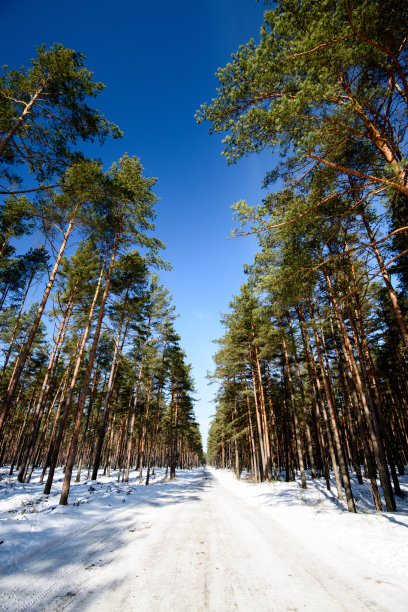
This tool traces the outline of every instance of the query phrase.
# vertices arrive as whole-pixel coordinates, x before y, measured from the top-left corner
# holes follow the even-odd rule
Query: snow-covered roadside
[[[382,567],[385,574],[405,575],[408,562],[408,475],[401,477],[401,487],[407,496],[404,500],[397,498],[398,513],[374,513],[368,484],[358,485],[357,481],[352,482],[358,513],[354,515],[347,512],[345,503],[338,502],[334,482],[331,493],[326,490],[324,479],[308,480],[308,489],[302,490],[299,480],[294,482],[250,483],[244,479],[237,481],[232,471],[208,468],[221,483],[252,506],[257,506],[290,531],[307,544],[327,551],[328,558],[335,551],[344,549]],[[43,494],[43,485],[39,484],[40,469],[35,472],[29,484],[22,484],[17,481],[16,475],[8,476],[8,469],[4,466],[0,471],[0,568],[16,563],[42,548],[72,535],[80,534],[132,505],[140,505],[160,496],[163,488],[173,487],[171,483],[165,483],[165,470],[157,469],[149,487],[139,486],[138,472],[131,471],[129,483],[117,483],[117,473],[112,472],[110,477],[100,475],[97,481],[85,480],[79,483],[72,483],[68,506],[59,506],[58,502],[63,479],[62,469],[57,470],[52,491],[48,497]],[[176,487],[188,486],[189,472],[179,471]]]
[[[138,474],[133,472],[129,485],[118,484],[115,475],[73,485],[70,506],[58,507],[58,492],[44,499],[37,475],[29,485],[21,485],[3,475],[0,499],[0,528],[4,542],[0,546],[0,610],[7,612],[70,611],[105,612],[169,612],[259,610],[278,612],[304,609],[313,612],[368,610],[383,612],[403,612],[407,610],[408,590],[406,583],[408,514],[406,510],[391,514],[369,513],[369,497],[364,503],[365,511],[352,516],[333,496],[327,494],[322,481],[308,481],[308,490],[302,491],[299,482],[253,484],[236,480],[232,472],[209,469],[177,472],[176,480],[164,482],[164,471],[158,471],[153,486],[137,486]],[[61,487],[62,475],[59,471],[57,485]]]
[[[51,495],[43,495],[44,484],[38,484],[41,470],[35,471],[29,484],[18,483],[16,475],[9,476],[7,467],[1,467],[0,475],[0,569],[19,562],[40,549],[63,540],[68,536],[80,534],[134,504],[141,504],[152,497],[152,488],[139,485],[139,472],[131,471],[129,483],[117,483],[117,473],[112,472],[110,478],[100,475],[97,481],[85,480],[79,483],[72,483],[68,507],[58,505],[64,475],[61,468],[56,471]],[[155,474],[149,481],[154,487],[154,496],[160,493],[157,487],[165,486],[165,470],[157,468]]]
[[[397,498],[398,513],[374,512],[368,484],[360,485],[355,480],[351,483],[356,500],[357,514],[349,513],[345,504],[337,500],[334,482],[331,493],[326,490],[324,479],[308,480],[306,491],[301,488],[300,479],[294,482],[250,483],[244,480],[237,481],[232,471],[209,468],[213,476],[224,486],[248,504],[261,510],[277,523],[303,546],[315,552],[327,565],[327,572],[334,571],[337,575],[342,568],[349,568],[351,563],[356,562],[356,579],[382,581],[406,587],[407,583],[408,553],[408,475],[401,477],[401,488],[407,496],[403,499]],[[372,571],[373,565],[376,569],[374,577]]]

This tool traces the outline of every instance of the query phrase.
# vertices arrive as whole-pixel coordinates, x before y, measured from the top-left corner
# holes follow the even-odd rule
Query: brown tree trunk
[[[278,450],[276,441],[275,428],[274,418],[275,418],[274,408],[272,400],[272,390],[271,379],[270,375],[269,366],[266,367],[268,390],[268,403],[270,412],[271,424],[270,430],[271,442],[271,451],[273,471],[275,480],[278,480],[278,463],[277,456]]]
[[[82,442],[81,457],[85,452],[86,445],[87,439],[87,434],[94,401],[95,394],[99,380],[99,371],[98,368],[95,372],[91,390],[90,394],[85,425]],[[77,473],[76,477],[75,482],[80,482],[81,471],[82,467],[82,462],[78,467]]]
[[[252,422],[251,415],[249,393],[248,395],[247,389],[246,382],[244,382],[244,374],[241,377],[241,384],[243,392],[246,398],[247,408],[247,413],[248,431],[250,451],[251,463],[251,473],[253,482],[258,482],[258,466],[255,441]]]
[[[255,375],[255,370],[252,355],[252,351],[250,345],[249,347],[250,365],[251,369],[253,389],[253,393],[255,408],[256,421],[258,432],[258,439],[260,452],[261,464],[262,469],[260,474],[261,478],[261,481],[263,481],[267,473],[267,458],[265,448],[265,440],[263,426],[259,404],[259,397],[257,391],[257,387]]]
[[[339,465],[344,487],[346,494],[347,504],[349,512],[356,512],[355,508],[354,501],[351,489],[348,471],[341,443],[340,434],[337,421],[335,407],[333,401],[332,391],[329,380],[326,373],[324,361],[320,342],[315,323],[313,329],[315,344],[318,356],[323,383],[325,391],[326,399],[329,410],[330,419]],[[313,319],[312,309],[309,299],[308,301],[309,310],[311,319]]]
[[[296,346],[296,342],[294,336],[293,329],[291,321],[290,316],[288,316],[289,324],[292,340],[293,345],[294,357],[301,398],[301,402],[304,421],[305,431],[308,451],[310,468],[311,468],[311,475],[312,479],[316,477],[316,473],[315,466],[313,449],[312,438],[308,422],[308,417],[307,413],[305,396],[304,392],[299,363]]]
[[[18,383],[31,350],[47,301],[57,273],[61,260],[63,256],[68,239],[72,231],[74,224],[74,219],[77,208],[76,208],[73,216],[69,222],[53,269],[38,310],[31,330],[23,351],[17,368],[10,382],[7,393],[0,411],[0,433],[6,417],[11,405],[15,392]]]
[[[38,400],[34,415],[34,421],[32,431],[27,445],[27,449],[23,456],[18,477],[18,482],[24,482],[29,463],[29,454],[33,451],[44,412],[51,381],[54,370],[56,365],[58,349],[62,346],[64,339],[71,310],[74,303],[70,300],[64,313],[62,319],[54,346],[48,365]]]
[[[366,419],[370,434],[371,441],[373,445],[374,453],[386,502],[387,510],[392,512],[396,509],[394,496],[391,487],[386,463],[384,450],[377,434],[378,427],[376,427],[374,422],[375,416],[371,412],[367,403],[359,371],[354,356],[350,340],[336,299],[333,290],[330,278],[324,269],[324,273],[331,300],[341,336],[344,342],[344,346],[351,363],[356,384],[363,406]]]
[[[79,401],[75,415],[74,422],[65,470],[65,474],[59,503],[62,505],[67,505],[73,467],[75,459],[81,424],[84,402]],[[99,294],[105,268],[106,256],[105,256],[89,313],[87,323],[83,335],[74,371],[70,385],[66,401],[66,408],[68,409],[71,403],[72,398],[83,355],[91,326],[94,312]],[[104,301],[102,296],[102,302],[99,311],[103,310]],[[106,289],[104,292],[106,302],[107,294]],[[81,394],[84,395],[84,389]]]
[[[149,413],[150,403],[150,398],[153,381],[154,380],[150,379],[147,388],[147,396],[145,402],[145,407],[141,435],[140,441],[139,462],[139,484],[143,483],[142,482],[143,472],[143,466],[145,454],[145,446],[147,426]]]
[[[23,298],[21,302],[19,310],[13,330],[10,341],[8,350],[3,363],[1,376],[0,377],[0,385],[3,380],[4,375],[10,358],[15,338],[17,333],[18,327],[25,302],[35,274],[35,270],[34,269],[31,275]]]
[[[155,416],[150,447],[148,453],[147,464],[146,485],[149,485],[150,471],[152,457],[154,453],[156,444],[156,440],[158,435],[160,419],[160,414],[162,398],[163,386],[163,377],[161,376],[159,380],[157,394]],[[164,364],[164,351],[163,349],[162,368]]]
[[[265,454],[265,475],[268,480],[272,480],[272,462],[270,444],[269,428],[267,419],[265,397],[260,364],[257,348],[255,344],[254,349],[257,378],[259,392],[260,406],[263,430],[263,442]]]
[[[24,124],[25,121],[29,118],[32,107],[34,106],[42,92],[44,91],[45,86],[49,80],[52,76],[51,74],[44,78],[41,84],[34,92],[31,97],[29,101],[25,106],[23,111],[17,119],[14,124],[8,132],[0,142],[0,156],[3,155],[7,146],[20,127]]]
[[[292,412],[295,431],[295,437],[298,460],[301,477],[301,482],[302,488],[307,488],[306,479],[301,442],[299,425],[297,413],[294,389],[290,368],[289,359],[286,342],[283,330],[281,325],[281,340],[286,366],[287,377],[289,385],[289,391],[292,407]]]
[[[96,480],[101,458],[101,453],[107,427],[110,409],[110,403],[113,391],[120,354],[119,347],[120,343],[120,339],[125,312],[123,309],[119,326],[118,331],[116,336],[114,353],[112,361],[108,385],[105,398],[102,422],[99,433],[97,446],[95,454],[93,470],[92,476],[92,480]]]
[[[393,287],[387,270],[384,266],[384,261],[381,255],[372,230],[363,207],[360,212],[370,240],[372,248],[378,263],[391,303],[395,317],[401,333],[402,338],[407,350],[408,348],[408,328],[398,300],[397,295]]]

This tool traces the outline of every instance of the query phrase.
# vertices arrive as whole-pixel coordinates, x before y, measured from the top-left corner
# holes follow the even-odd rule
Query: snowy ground
[[[178,472],[176,481],[164,482],[164,471],[158,470],[151,487],[139,486],[137,473],[133,473],[129,484],[116,483],[116,475],[71,485],[70,506],[60,507],[58,501],[63,475],[58,471],[53,495],[44,496],[36,473],[28,486],[19,483],[0,467],[0,609],[14,612],[47,610],[128,611],[182,611],[277,610],[387,610],[395,612],[408,610],[408,499],[398,502],[398,513],[373,513],[368,487],[352,483],[359,513],[352,516],[336,499],[335,494],[326,491],[324,480],[308,481],[308,490],[302,490],[298,482],[253,484],[236,480],[231,472],[211,469]],[[402,487],[408,494],[408,477],[402,477]]]
[[[8,477],[8,470],[3,467],[0,471],[0,546],[0,568],[19,562],[25,557],[44,547],[81,533],[114,516],[118,516],[131,505],[142,504],[145,500],[153,502],[158,495],[158,489],[151,490],[151,487],[139,486],[138,472],[131,472],[129,484],[117,482],[117,473],[113,472],[110,478],[101,475],[97,481],[87,480],[77,483],[72,483],[69,498],[69,506],[58,506],[64,476],[61,468],[56,471],[51,495],[43,495],[44,484],[38,483],[41,470],[35,472],[30,484],[22,484],[17,481],[17,474],[12,477]],[[160,468],[150,480],[151,484],[158,484],[164,481],[165,471]]]

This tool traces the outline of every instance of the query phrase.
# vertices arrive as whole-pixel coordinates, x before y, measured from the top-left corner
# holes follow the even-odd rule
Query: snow
[[[352,486],[357,512],[353,514],[348,512],[346,502],[340,502],[337,498],[334,478],[331,479],[331,491],[327,491],[325,479],[307,480],[307,489],[301,489],[300,479],[293,482],[251,483],[243,481],[238,482],[231,471],[217,469],[216,477],[226,487],[237,494],[250,505],[261,509],[285,530],[290,524],[290,532],[297,540],[317,553],[333,571],[339,572],[344,565],[350,562],[350,558],[358,559],[360,574],[370,573],[370,569],[375,564],[376,580],[395,582],[401,585],[407,585],[408,555],[408,474],[400,477],[401,489],[405,495],[404,499],[396,498],[398,511],[393,513],[375,512],[368,481],[361,485],[352,477]],[[372,581],[372,577],[363,575],[363,579]],[[404,610],[408,611],[408,593]]]
[[[117,483],[117,472],[112,472],[111,478],[101,475],[97,481],[85,480],[79,483],[72,482],[68,506],[60,506],[59,501],[64,475],[61,467],[56,471],[51,495],[43,495],[44,484],[39,484],[41,470],[35,471],[29,484],[19,483],[16,475],[8,476],[8,469],[4,467],[0,469],[0,528],[2,544],[0,546],[0,568],[21,561],[22,557],[29,555],[47,545],[63,540],[68,536],[79,534],[116,514],[125,508],[122,504],[140,502],[146,498],[146,487],[139,485],[139,472],[131,471],[129,483]],[[150,477],[150,482],[155,485],[164,481],[164,469],[156,470],[155,475]]]
[[[46,610],[162,611],[231,610],[383,610],[402,611],[408,609],[406,574],[408,565],[408,476],[401,477],[401,488],[407,495],[404,500],[397,499],[398,513],[374,512],[368,484],[352,483],[358,514],[348,514],[345,503],[337,501],[334,481],[331,493],[326,490],[324,479],[308,480],[308,488],[303,491],[299,481],[252,484],[244,478],[238,482],[231,471],[208,468],[178,472],[175,480],[166,482],[164,470],[159,469],[148,487],[138,484],[138,473],[133,471],[129,483],[117,483],[117,473],[72,484],[68,507],[57,505],[63,478],[62,470],[57,471],[51,496],[43,495],[37,470],[29,484],[21,484],[2,467],[0,474],[0,609],[14,612]]]

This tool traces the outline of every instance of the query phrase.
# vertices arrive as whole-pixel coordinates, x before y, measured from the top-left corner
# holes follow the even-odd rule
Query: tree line
[[[85,469],[87,478],[96,479],[101,466],[108,474],[112,468],[118,470],[118,478],[128,482],[131,467],[139,469],[139,480],[148,483],[155,466],[166,466],[170,478],[174,478],[176,467],[190,468],[202,462],[201,436],[194,415],[194,382],[173,323],[176,317],[169,292],[161,285],[157,270],[170,267],[159,255],[164,245],[153,233],[158,198],[153,191],[156,179],[146,177],[139,158],[125,154],[105,172],[101,162],[86,156],[76,145],[123,135],[118,128],[88,104],[104,87],[102,83],[94,82],[81,54],[57,44],[50,48],[40,47],[28,70],[4,68],[0,81],[0,190],[3,197],[0,212],[0,332],[1,349],[0,464],[10,465],[10,475],[17,469],[19,482],[29,482],[34,469],[42,466],[41,482],[46,481],[44,493],[50,493],[56,467],[64,465],[64,479],[60,502],[66,505],[75,465],[77,482]],[[68,257],[70,245],[76,245],[76,250]],[[41,290],[41,299],[33,303]],[[29,246],[43,242],[41,247]]]
[[[260,251],[246,268],[248,279],[221,320],[226,328],[216,353],[214,378],[218,381],[217,408],[209,435],[209,460],[216,465],[234,468],[238,477],[244,467],[255,481],[277,479],[282,471],[289,482],[299,472],[303,488],[307,486],[306,470],[312,478],[324,477],[329,490],[333,474],[339,499],[345,499],[349,511],[356,512],[349,476],[352,471],[361,484],[364,476],[369,480],[376,510],[396,511],[396,497],[403,495],[398,480],[408,462],[407,276],[408,182],[407,150],[408,102],[408,49],[406,31],[408,8],[406,2],[367,0],[277,0],[266,10],[259,43],[253,40],[239,48],[225,68],[218,69],[218,96],[198,110],[198,120],[211,122],[211,132],[224,133],[224,154],[230,164],[243,156],[269,149],[281,156],[264,180],[266,194],[261,204],[253,206],[242,200],[233,206],[238,226],[234,236],[256,235]]]

